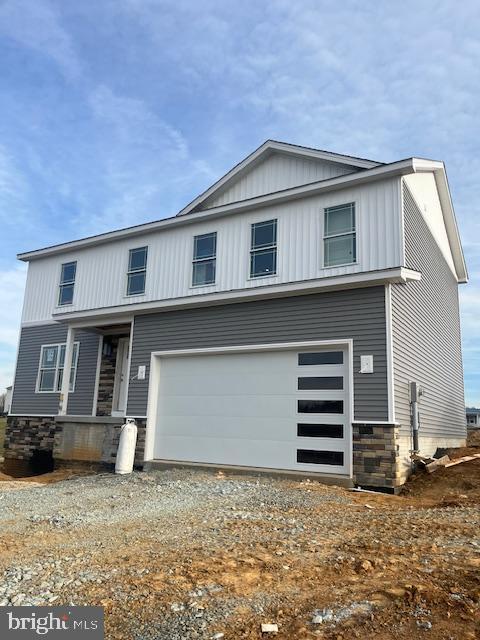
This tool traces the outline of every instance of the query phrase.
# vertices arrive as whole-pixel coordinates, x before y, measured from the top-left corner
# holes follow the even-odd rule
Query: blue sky
[[[476,0],[379,2],[371,0],[335,0],[203,1],[179,0],[0,0],[0,301],[0,388],[12,380],[25,274],[24,266],[16,262],[15,253],[173,214],[268,137],[388,162],[413,155],[445,160],[471,279],[461,290],[461,297],[467,403],[480,405],[480,133],[479,129],[480,5]]]

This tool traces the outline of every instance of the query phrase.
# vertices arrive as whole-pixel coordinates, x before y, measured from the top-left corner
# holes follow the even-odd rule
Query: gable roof
[[[217,193],[222,192],[239,179],[258,165],[275,152],[310,160],[318,160],[351,167],[353,171],[369,169],[382,165],[383,163],[366,159],[316,149],[272,140],[268,140],[259,147],[229,171],[209,188],[198,196],[180,211],[176,216],[181,216],[196,212],[204,202],[210,199]]]

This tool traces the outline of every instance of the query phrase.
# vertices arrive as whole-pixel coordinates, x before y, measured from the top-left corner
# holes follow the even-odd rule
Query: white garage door
[[[259,352],[243,352],[161,357],[159,371],[159,385],[154,453],[155,459],[321,472],[339,474],[349,474],[351,436],[349,420],[348,364],[346,349],[329,347],[328,349],[286,350]]]

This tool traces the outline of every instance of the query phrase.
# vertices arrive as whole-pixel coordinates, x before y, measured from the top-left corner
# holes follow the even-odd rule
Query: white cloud
[[[478,3],[429,0],[406,0],[402,3],[317,0],[223,3],[213,0],[145,0],[65,3],[60,0],[0,0],[0,35],[38,57],[24,56],[35,64],[34,71],[12,65],[12,114],[5,122],[0,151],[0,219],[11,234],[18,220],[39,245],[51,243],[53,233],[64,234],[66,239],[173,214],[267,137],[383,160],[416,155],[445,159],[470,273],[470,283],[460,289],[466,369],[470,377],[480,370],[478,358],[480,305],[480,210],[480,155],[478,147],[478,83],[473,82],[480,64]],[[43,78],[53,79],[49,67],[52,61],[70,82],[65,92],[63,85],[42,86]],[[30,100],[27,83],[32,83],[38,102]],[[28,237],[15,238],[11,246],[26,242]],[[37,222],[39,230],[35,237],[30,231]],[[16,86],[21,86],[18,108]]]
[[[22,263],[15,268],[8,270],[0,271],[0,298],[3,302],[0,306],[0,342],[11,347],[16,347],[18,339],[18,335],[23,301],[23,297],[26,278],[26,265]]]
[[[0,393],[4,387],[12,384],[14,372],[16,352],[19,334],[21,313],[26,276],[26,265],[22,264],[12,269],[0,271],[0,298],[3,302],[0,306]]]
[[[5,231],[7,226],[20,224],[25,225],[29,224],[29,186],[27,180],[18,166],[12,154],[8,151],[6,147],[0,144],[0,223]]]
[[[4,0],[0,5],[0,33],[13,39],[24,46],[33,50],[43,56],[47,56],[57,64],[68,78],[76,79],[81,75],[81,64],[76,54],[70,37],[61,24],[59,16],[47,0]]]
[[[101,169],[96,176],[104,197],[100,208],[86,193],[79,197],[80,213],[74,221],[81,232],[95,232],[130,225],[176,213],[180,207],[169,209],[172,197],[184,205],[183,188],[199,175],[213,179],[213,174],[204,159],[198,162],[192,157],[186,140],[181,131],[172,126],[152,110],[145,101],[120,94],[106,85],[101,85],[91,92],[88,98],[88,104],[93,115],[96,134],[98,141],[95,161]]]

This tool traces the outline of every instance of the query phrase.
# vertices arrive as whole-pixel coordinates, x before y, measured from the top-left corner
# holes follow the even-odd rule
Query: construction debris
[[[276,624],[271,624],[267,623],[266,625],[265,623],[261,625],[261,629],[262,633],[278,633],[278,625]]]
[[[472,455],[464,456],[462,457],[446,463],[444,466],[447,468],[469,461],[480,458],[480,454],[474,454]],[[448,459],[448,456],[444,456],[447,457]]]
[[[445,455],[441,457],[437,459],[436,459],[428,464],[426,464],[426,469],[428,473],[431,473],[442,467],[447,466],[451,458],[447,455]]]

